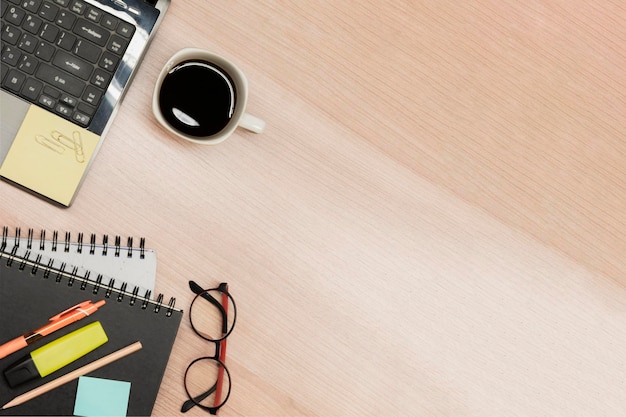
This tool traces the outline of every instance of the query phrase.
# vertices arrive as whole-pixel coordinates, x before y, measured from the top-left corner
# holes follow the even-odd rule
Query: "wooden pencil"
[[[141,349],[142,347],[141,342],[138,341],[134,343],[81,367],[41,386],[18,396],[0,408],[5,409],[19,405],[47,392],[67,383],[79,377],[87,374],[97,369],[113,362]]]

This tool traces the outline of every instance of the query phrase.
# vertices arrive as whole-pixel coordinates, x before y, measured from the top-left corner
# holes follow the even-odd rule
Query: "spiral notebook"
[[[46,258],[35,252],[28,252],[19,257],[14,246],[6,240],[0,247],[0,344],[42,326],[53,316],[81,302],[105,300],[106,304],[92,315],[40,339],[29,346],[0,360],[0,372],[29,352],[94,321],[100,321],[108,337],[107,342],[85,356],[44,378],[29,382],[14,388],[9,387],[4,377],[0,375],[0,406],[19,395],[139,340],[143,346],[141,350],[93,372],[88,376],[109,380],[130,382],[131,386],[126,415],[150,415],[155,402],[182,316],[182,311],[176,308],[174,297],[164,304],[163,294],[153,300],[131,291],[121,289],[94,279],[94,272],[78,267],[68,268],[66,263]],[[18,406],[0,411],[0,415],[73,415],[78,385],[78,379]]]
[[[12,245],[11,253],[18,256],[25,256],[27,252],[41,254],[43,258],[54,259],[59,262],[67,264],[68,270],[74,267],[81,268],[109,277],[114,280],[112,286],[121,290],[124,284],[147,297],[154,292],[156,277],[157,260],[155,251],[145,247],[145,239],[140,237],[138,246],[134,246],[134,238],[128,237],[124,245],[120,236],[116,236],[110,240],[108,235],[98,236],[92,233],[87,241],[82,232],[73,237],[69,232],[61,233],[57,231],[48,232],[41,229],[37,234],[31,227],[24,235],[20,228],[16,228],[11,236],[9,228],[5,226],[2,231],[2,238],[0,245]]]

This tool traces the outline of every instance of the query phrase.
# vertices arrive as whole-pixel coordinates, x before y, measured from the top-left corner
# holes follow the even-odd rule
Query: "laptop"
[[[169,6],[170,0],[1,0],[0,125],[0,178],[59,205],[68,207],[72,204],[81,185],[144,55]]]

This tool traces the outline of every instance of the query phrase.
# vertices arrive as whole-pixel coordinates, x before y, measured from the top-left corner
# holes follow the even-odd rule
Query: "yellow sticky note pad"
[[[0,175],[12,181],[68,207],[80,184],[100,140],[99,136],[37,106],[30,106],[29,110],[13,143],[0,169]]]

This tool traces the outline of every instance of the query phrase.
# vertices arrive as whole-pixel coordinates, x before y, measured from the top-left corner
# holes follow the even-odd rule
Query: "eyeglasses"
[[[231,386],[230,374],[225,364],[226,354],[227,337],[232,333],[236,319],[236,305],[228,290],[228,283],[222,283],[216,288],[205,290],[193,281],[189,281],[189,286],[196,296],[192,302],[189,314],[191,325],[195,333],[202,338],[215,344],[215,355],[197,358],[189,364],[184,375],[184,382],[185,390],[189,399],[183,404],[181,411],[186,412],[196,405],[214,415],[226,402],[230,396]]]

